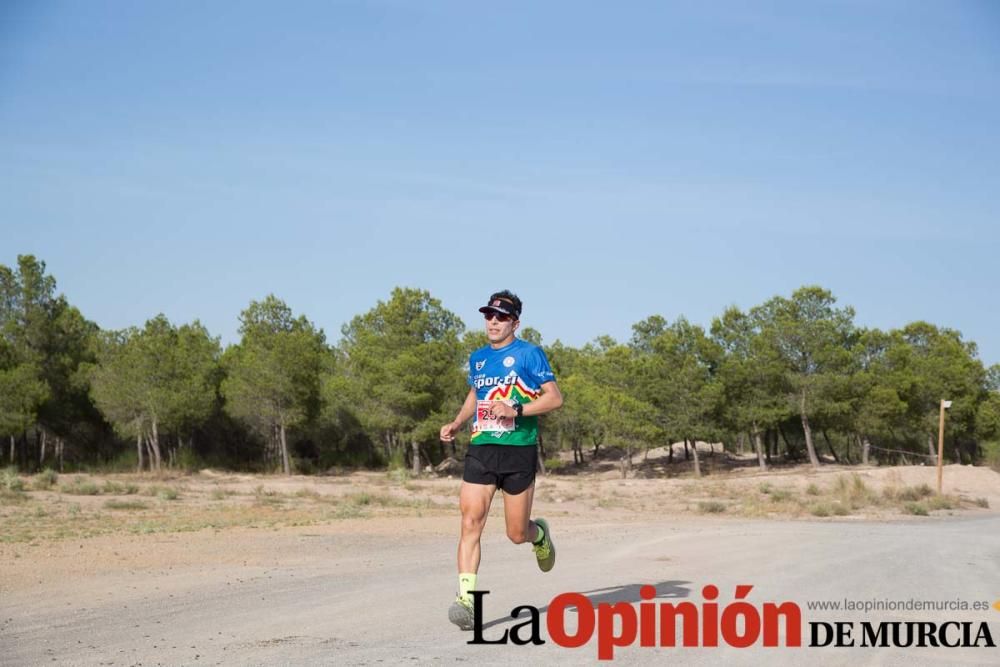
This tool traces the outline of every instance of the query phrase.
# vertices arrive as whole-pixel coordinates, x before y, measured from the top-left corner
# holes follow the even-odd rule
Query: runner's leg
[[[472,630],[474,622],[473,604],[470,592],[477,588],[477,575],[481,554],[480,541],[496,486],[489,484],[481,484],[463,481],[460,492],[460,508],[462,516],[461,533],[457,551],[458,578],[459,582],[458,598],[449,607],[449,620],[463,630]]]
[[[533,481],[525,490],[518,493],[511,493],[504,490],[504,498],[505,518],[508,538],[516,544],[531,542],[539,568],[544,572],[548,572],[553,568],[555,561],[555,550],[549,525],[543,518],[530,519],[534,490],[535,486]]]
[[[521,544],[525,542],[532,542],[536,539],[537,527],[530,519],[535,485],[533,483],[521,493],[513,494],[503,491],[506,530],[508,538],[515,544]]]
[[[477,573],[480,562],[481,552],[480,540],[496,488],[497,486],[471,483],[463,481],[460,492],[460,508],[462,517],[460,541],[458,546],[457,561],[459,573]]]

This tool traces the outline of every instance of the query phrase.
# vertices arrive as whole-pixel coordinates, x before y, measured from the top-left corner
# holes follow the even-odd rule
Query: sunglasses
[[[495,318],[498,322],[504,323],[510,321],[513,317],[510,315],[501,313],[494,311],[488,311],[484,313],[484,319],[488,321]]]

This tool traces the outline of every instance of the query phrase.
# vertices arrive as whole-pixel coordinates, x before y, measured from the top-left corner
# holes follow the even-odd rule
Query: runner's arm
[[[523,404],[522,416],[536,416],[556,410],[563,405],[563,397],[555,381],[549,381],[541,385],[541,395],[529,403]],[[494,415],[504,417],[516,417],[516,409],[500,400],[491,405],[491,410]]]
[[[561,407],[563,403],[563,397],[555,381],[549,381],[541,385],[541,396],[527,404],[524,404],[522,414],[525,416],[535,416],[547,413],[555,410]]]
[[[471,388],[465,400],[463,405],[454,421],[442,427],[440,433],[440,439],[444,441],[448,442],[454,439],[454,434],[463,428],[464,424],[475,414],[477,397],[475,388]]]

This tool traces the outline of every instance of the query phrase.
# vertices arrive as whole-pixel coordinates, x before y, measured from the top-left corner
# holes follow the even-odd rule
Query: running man
[[[548,523],[543,518],[530,521],[537,461],[538,416],[559,408],[563,401],[552,370],[541,348],[516,337],[522,306],[521,300],[509,290],[492,294],[487,305],[479,309],[485,316],[488,345],[470,354],[468,380],[470,390],[455,420],[440,429],[440,438],[449,443],[469,419],[475,417],[469,449],[465,461],[460,497],[462,520],[457,559],[459,578],[459,596],[449,609],[449,620],[463,630],[473,629],[473,599],[470,592],[476,588],[481,551],[480,540],[495,491],[499,487],[503,492],[507,536],[514,544],[531,543],[540,569],[544,572],[551,570],[555,561],[555,551]]]

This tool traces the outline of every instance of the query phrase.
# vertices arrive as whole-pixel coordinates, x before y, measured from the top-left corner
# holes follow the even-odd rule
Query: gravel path
[[[227,562],[178,561],[157,569],[105,566],[86,576],[16,587],[0,596],[0,661],[5,665],[205,665],[502,664],[597,663],[597,638],[574,650],[558,646],[548,638],[545,612],[541,616],[543,646],[467,645],[471,636],[447,624],[446,609],[453,596],[456,520],[437,518],[400,522],[395,533],[390,519],[362,532],[323,527],[162,538],[175,552],[191,539],[231,553]],[[479,587],[492,591],[485,601],[486,639],[495,639],[515,624],[508,614],[518,604],[543,608],[560,592],[582,592],[595,603],[623,600],[639,604],[639,585],[654,584],[661,602],[686,600],[703,605],[702,587],[718,585],[720,609],[732,601],[737,584],[752,584],[751,603],[794,601],[802,608],[804,645],[809,642],[808,621],[974,621],[987,621],[994,641],[1000,644],[1000,611],[813,612],[805,604],[812,600],[955,600],[996,602],[1000,597],[1000,517],[992,515],[893,522],[831,521],[750,521],[690,518],[658,522],[615,524],[555,519],[552,523],[558,549],[557,567],[547,575],[536,570],[530,550],[507,543],[496,520],[487,529]],[[642,648],[637,644],[614,652],[616,660],[624,663],[834,665],[1000,664],[1000,648],[761,648]],[[79,547],[92,559],[103,546],[97,541]],[[252,544],[256,556],[240,563],[239,552]]]

